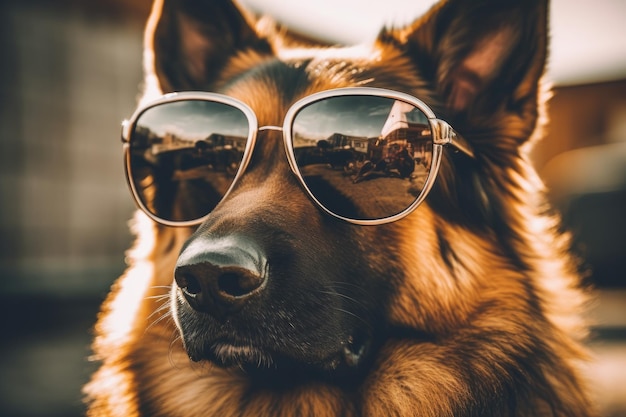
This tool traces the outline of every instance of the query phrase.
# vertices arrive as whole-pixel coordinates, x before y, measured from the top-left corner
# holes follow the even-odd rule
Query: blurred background
[[[23,417],[70,417],[83,415],[80,389],[96,366],[87,360],[92,328],[99,305],[112,283],[124,268],[124,252],[132,241],[126,225],[134,209],[123,175],[119,137],[120,122],[134,110],[141,79],[141,47],[143,26],[149,11],[149,0],[2,0],[0,10],[0,416]],[[590,371],[604,417],[626,416],[626,35],[626,2],[622,0],[554,0],[552,10],[552,39],[549,75],[557,87],[550,108],[551,126],[547,138],[533,151],[534,162],[550,188],[550,196],[575,236],[575,246],[591,270],[590,280],[598,287],[600,296],[591,314],[596,323],[590,344],[597,359]],[[387,0],[375,3],[358,0],[318,0],[314,1],[244,0],[255,12],[266,11],[304,35],[329,41],[352,43],[374,38],[381,24],[405,23],[428,8],[433,0]]]

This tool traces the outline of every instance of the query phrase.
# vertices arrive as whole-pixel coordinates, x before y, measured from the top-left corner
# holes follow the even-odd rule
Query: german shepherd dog
[[[145,91],[138,110],[123,126],[126,170],[131,188],[140,208],[133,222],[138,241],[128,255],[129,266],[104,303],[96,328],[94,352],[101,365],[85,389],[90,416],[350,417],[363,416],[591,416],[593,407],[584,380],[586,326],[580,314],[588,298],[555,213],[546,205],[543,187],[526,154],[545,124],[546,83],[542,81],[547,54],[548,0],[444,0],[405,28],[383,28],[373,44],[343,47],[319,44],[243,10],[228,0],[155,0],[145,35]]]

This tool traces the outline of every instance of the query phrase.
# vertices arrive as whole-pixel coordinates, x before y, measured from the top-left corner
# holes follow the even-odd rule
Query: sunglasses
[[[162,224],[170,226],[190,226],[200,224],[228,194],[245,171],[251,158],[258,132],[265,130],[282,131],[285,149],[291,169],[310,198],[327,214],[347,222],[362,225],[376,225],[396,221],[411,213],[426,197],[433,185],[440,166],[444,145],[472,157],[473,153],[467,142],[455,132],[447,122],[436,118],[432,110],[420,100],[404,93],[378,88],[359,87],[329,90],[310,95],[298,101],[289,108],[282,126],[258,126],[257,118],[251,108],[239,100],[219,94],[203,92],[170,93],[137,110],[130,120],[124,122],[122,135],[127,180],[137,204],[149,217]]]

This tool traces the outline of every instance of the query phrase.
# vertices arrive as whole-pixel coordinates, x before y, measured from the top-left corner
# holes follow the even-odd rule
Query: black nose
[[[240,236],[230,236],[216,239],[202,236],[197,236],[191,241],[180,254],[175,271],[175,280],[186,300],[192,308],[198,311],[210,314],[218,318],[223,318],[241,309],[254,296],[261,293],[267,281],[267,260],[261,250],[248,239]]]

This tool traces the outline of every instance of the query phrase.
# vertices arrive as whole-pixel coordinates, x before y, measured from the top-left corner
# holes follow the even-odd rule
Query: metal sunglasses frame
[[[209,216],[210,212],[200,218],[187,221],[175,221],[164,219],[150,212],[142,201],[131,177],[130,154],[132,135],[140,116],[149,109],[162,104],[180,101],[190,101],[194,100],[218,102],[237,108],[246,116],[249,125],[248,136],[241,163],[229,188],[220,201],[227,197],[245,171],[251,159],[258,132],[266,130],[282,131],[285,149],[292,172],[297,177],[310,199],[328,215],[352,224],[361,225],[379,225],[393,222],[402,219],[414,211],[425,199],[435,182],[440,166],[444,147],[450,146],[474,159],[473,150],[467,141],[462,137],[445,121],[437,118],[432,110],[424,102],[413,96],[393,90],[369,87],[347,87],[322,91],[305,97],[295,102],[288,110],[283,121],[283,126],[258,126],[256,115],[250,107],[241,101],[225,95],[209,92],[179,92],[167,94],[137,109],[129,120],[123,121],[122,130],[126,178],[137,206],[153,220],[167,226],[184,227],[200,225]],[[298,168],[291,138],[294,119],[300,110],[313,103],[329,98],[343,96],[371,96],[388,98],[405,102],[417,108],[427,116],[432,131],[433,147],[431,167],[422,190],[413,203],[399,213],[379,219],[352,219],[334,213],[323,205],[310,190]]]

